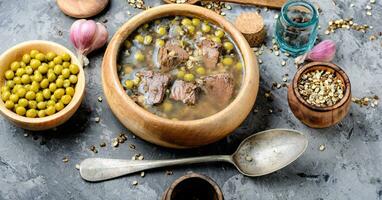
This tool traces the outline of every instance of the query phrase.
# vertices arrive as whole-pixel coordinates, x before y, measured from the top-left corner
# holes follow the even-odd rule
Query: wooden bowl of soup
[[[259,85],[259,72],[258,65],[253,52],[242,34],[229,22],[223,17],[207,9],[198,6],[173,4],[160,6],[145,11],[133,17],[127,22],[115,33],[106,50],[102,65],[102,81],[104,93],[112,111],[122,124],[142,139],[161,146],[176,148],[191,148],[213,143],[227,136],[243,122],[254,105]]]
[[[0,113],[7,119],[14,124],[25,129],[37,131],[50,129],[60,125],[67,121],[76,111],[79,107],[84,96],[85,88],[85,76],[81,65],[75,54],[63,46],[54,42],[39,40],[33,40],[18,44],[10,48],[0,56],[0,76],[1,88]]]

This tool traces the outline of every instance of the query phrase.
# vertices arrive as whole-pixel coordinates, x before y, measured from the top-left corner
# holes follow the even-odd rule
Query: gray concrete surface
[[[72,119],[64,125],[53,130],[35,134],[38,139],[34,140],[32,136],[24,137],[24,133],[33,134],[14,126],[1,117],[0,121],[0,199],[114,199],[147,200],[158,199],[164,191],[175,179],[189,171],[205,174],[213,178],[221,187],[227,200],[282,199],[302,200],[307,199],[323,199],[328,200],[347,199],[378,200],[382,199],[382,142],[380,137],[382,125],[381,114],[381,106],[364,108],[353,103],[349,114],[340,124],[330,128],[318,130],[306,127],[295,118],[288,107],[285,88],[272,91],[275,101],[269,102],[264,97],[264,92],[271,87],[273,81],[282,82],[282,76],[287,72],[291,77],[296,71],[291,58],[287,62],[287,66],[281,67],[280,62],[284,57],[278,57],[266,50],[260,57],[264,62],[261,66],[261,87],[254,110],[243,124],[230,136],[213,145],[191,150],[174,150],[162,148],[132,137],[131,133],[119,123],[110,111],[106,101],[98,102],[97,97],[103,95],[100,79],[100,68],[104,48],[89,55],[91,63],[86,69],[87,87],[86,97],[81,107]],[[305,154],[294,163],[275,173],[257,178],[243,177],[229,164],[211,164],[162,169],[147,171],[145,177],[141,178],[138,174],[100,183],[88,183],[81,179],[75,165],[85,158],[92,157],[123,158],[129,159],[137,152],[142,153],[146,159],[164,159],[213,154],[231,153],[245,137],[259,131],[273,128],[289,128],[299,130],[307,134],[310,143]],[[334,62],[343,67],[351,79],[353,95],[358,97],[376,94],[382,96],[381,37],[374,41],[369,41],[369,36],[382,31],[382,4],[379,0],[373,5],[372,16],[367,16],[365,8],[369,1],[336,0],[336,5],[330,0],[317,1],[324,13],[320,16],[320,37],[333,39],[338,42],[338,51]],[[55,41],[73,49],[69,41],[68,29],[74,20],[61,13],[53,0],[12,0],[0,0],[0,53],[20,42],[28,40],[39,39]],[[133,15],[141,11],[130,7],[125,0],[112,0],[107,10],[94,19],[101,21],[107,20],[106,25],[111,35],[126,21]],[[342,30],[328,36],[323,34],[329,19],[353,17],[355,22],[374,26],[366,35],[359,32]],[[267,11],[253,7],[232,5],[234,9],[226,11],[228,20],[233,20],[240,12],[260,10],[268,28],[268,37],[267,46],[271,44],[275,11]],[[118,148],[111,148],[110,140],[121,132],[127,133],[129,141]],[[99,153],[95,154],[87,149],[91,145],[97,145],[104,140],[108,143],[106,148],[99,148]],[[160,5],[161,1],[145,1],[149,5]],[[129,149],[128,143],[136,145],[136,151]],[[318,151],[321,144],[326,146],[325,151]],[[61,161],[66,155],[69,159],[68,164]],[[166,170],[172,170],[174,175],[165,175]],[[42,136],[46,140],[46,144],[40,145]],[[102,120],[97,124],[94,119],[99,116]],[[131,186],[134,180],[140,183],[136,186]],[[269,108],[274,110],[273,114],[268,113]],[[356,4],[351,8],[350,3]]]

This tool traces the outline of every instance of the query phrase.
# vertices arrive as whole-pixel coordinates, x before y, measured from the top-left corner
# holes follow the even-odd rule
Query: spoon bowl
[[[274,129],[257,133],[247,138],[241,143],[236,151],[233,155],[221,155],[179,159],[165,160],[129,160],[115,159],[93,158],[88,158],[81,162],[80,167],[80,173],[81,177],[88,181],[101,181],[149,169],[169,166],[190,164],[210,162],[229,162],[236,166],[240,173],[252,177],[265,175],[278,170],[286,166],[298,158],[305,150],[308,144],[306,136],[299,132],[294,130],[280,129]]]
[[[251,136],[245,139],[240,145],[237,150],[232,156],[233,162],[237,169],[243,174],[247,176],[260,176],[274,172],[286,166],[298,158],[305,150],[308,144],[308,141],[304,135],[297,131],[285,129],[274,129],[272,130],[264,131]]]

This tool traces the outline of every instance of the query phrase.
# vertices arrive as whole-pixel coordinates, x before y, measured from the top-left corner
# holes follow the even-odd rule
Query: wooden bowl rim
[[[102,65],[102,77],[103,81],[113,82],[113,85],[118,85],[118,88],[112,88],[120,98],[121,96],[124,104],[131,107],[136,113],[140,113],[145,119],[153,120],[159,122],[164,125],[173,126],[173,125],[186,127],[191,126],[196,126],[202,124],[216,123],[221,118],[234,112],[237,106],[242,106],[237,102],[246,95],[253,95],[246,92],[248,90],[252,87],[256,87],[256,98],[259,86],[259,73],[257,61],[247,41],[241,33],[228,20],[216,13],[208,9],[198,6],[186,4],[168,4],[151,8],[136,15],[123,24],[114,35],[108,45]],[[127,95],[119,79],[117,68],[117,57],[121,46],[124,40],[141,25],[167,16],[196,16],[200,18],[205,19],[224,29],[227,34],[228,32],[237,46],[244,62],[243,67],[245,70],[241,87],[239,92],[233,101],[225,108],[214,114],[204,118],[192,120],[173,120],[158,116],[148,111],[137,104]],[[254,80],[257,86],[253,86],[252,80]],[[105,88],[105,84],[103,82],[104,91],[110,88]],[[112,73],[106,73],[109,69]],[[125,30],[131,28],[130,32]],[[107,100],[107,95],[105,95]],[[255,101],[250,103],[255,103]]]
[[[308,107],[313,110],[320,111],[330,111],[338,108],[344,105],[346,102],[350,97],[351,90],[351,86],[350,81],[345,71],[335,64],[327,62],[311,62],[299,68],[295,75],[293,79],[293,91],[298,100],[307,107]],[[335,104],[331,106],[325,107],[320,107],[307,103],[302,97],[298,91],[298,82],[303,73],[304,73],[314,67],[322,67],[329,68],[333,70],[340,75],[344,82],[345,90],[344,96],[340,101]]]
[[[78,76],[78,80],[75,89],[75,93],[71,101],[68,105],[64,107],[64,109],[52,115],[41,118],[30,118],[18,115],[9,109],[5,108],[4,102],[0,99],[0,113],[11,119],[16,122],[20,123],[35,124],[42,124],[59,119],[63,118],[68,112],[75,108],[77,103],[82,100],[85,89],[85,77],[83,68],[75,54],[68,49],[62,45],[54,42],[42,40],[32,40],[28,41],[22,42],[8,49],[0,55],[0,60],[2,60],[6,57],[13,52],[24,48],[28,46],[37,46],[39,45],[50,46],[61,49],[63,51],[67,52],[71,57],[72,62],[78,65],[80,69]],[[8,68],[8,66],[0,66],[3,67]],[[38,48],[35,49],[39,50]]]

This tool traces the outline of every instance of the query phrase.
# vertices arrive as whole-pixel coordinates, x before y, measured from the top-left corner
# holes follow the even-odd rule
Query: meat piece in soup
[[[139,105],[150,112],[159,116],[175,120],[193,120],[208,117],[222,110],[229,105],[239,92],[242,82],[243,72],[242,57],[230,35],[221,28],[203,19],[177,16],[158,19],[151,23],[142,25],[126,39],[119,55],[119,76],[126,93]]]
[[[162,74],[158,72],[148,71],[143,71],[142,73],[141,71],[142,79],[142,80],[139,86],[138,90],[140,94],[144,95],[145,100],[145,104],[150,105],[154,105],[162,102],[165,95],[165,91],[171,79],[171,76],[167,74]]]
[[[202,54],[203,58],[203,62],[206,67],[206,68],[213,69],[215,68],[218,62],[220,53],[221,44],[219,44],[209,39],[204,39],[201,43]]]
[[[198,87],[195,83],[192,83],[186,82],[182,80],[176,80],[173,84],[171,89],[171,93],[170,98],[175,100],[177,101],[181,101],[185,104],[193,105],[195,104],[199,88]]]
[[[213,99],[217,102],[216,103],[221,105],[223,104],[227,104],[230,100],[234,92],[234,81],[232,77],[227,73],[220,73],[222,74],[217,74],[208,76],[203,79],[204,83],[203,88],[208,97]]]
[[[162,72],[167,72],[180,65],[180,64],[184,64],[188,59],[189,57],[188,53],[177,44],[173,41],[168,41],[165,45],[165,46],[160,48],[158,58],[159,58],[160,68]]]

